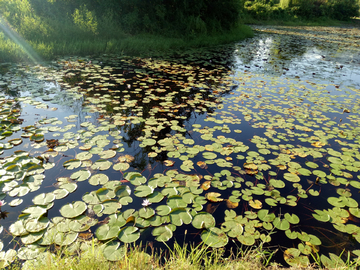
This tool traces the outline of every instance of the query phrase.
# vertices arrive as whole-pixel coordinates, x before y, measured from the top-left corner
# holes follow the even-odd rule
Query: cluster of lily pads
[[[184,62],[174,57],[158,59],[104,56],[99,60],[75,59],[62,60],[50,67],[26,67],[19,76],[2,75],[0,85],[6,89],[27,85],[28,96],[11,98],[1,97],[0,180],[1,196],[11,207],[18,207],[32,191],[38,193],[8,228],[13,237],[18,237],[22,244],[19,250],[1,251],[0,258],[4,267],[17,257],[23,260],[39,259],[50,246],[67,246],[71,249],[79,248],[83,242],[94,237],[101,243],[104,255],[108,260],[120,260],[124,254],[125,244],[143,240],[148,231],[156,241],[165,242],[173,238],[176,231],[181,232],[183,225],[191,225],[200,235],[202,241],[211,248],[225,247],[233,240],[247,246],[263,243],[278,244],[283,250],[284,260],[291,265],[308,265],[315,254],[320,254],[321,262],[328,267],[345,263],[337,256],[340,252],[326,248],[336,244],[320,230],[325,229],[337,236],[345,235],[342,247],[351,253],[351,260],[358,260],[360,227],[356,224],[360,215],[358,199],[360,161],[359,146],[359,92],[351,87],[341,88],[323,83],[310,83],[295,79],[275,78],[262,75],[235,73],[225,67],[222,58],[210,62],[190,56]],[[44,117],[29,126],[22,118],[20,107],[27,105]],[[63,119],[47,115],[59,104],[82,110],[70,113]],[[41,193],[45,181],[54,188],[50,191]],[[76,201],[65,201],[70,194],[75,194]],[[290,240],[274,243],[274,236]],[[52,211],[55,205],[61,205],[59,214]],[[44,94],[38,95],[40,91],[37,82],[41,81]],[[20,78],[33,78],[28,85]],[[218,55],[214,52],[207,52],[206,57]],[[322,250],[331,251],[327,257]],[[61,103],[68,98],[72,103]]]

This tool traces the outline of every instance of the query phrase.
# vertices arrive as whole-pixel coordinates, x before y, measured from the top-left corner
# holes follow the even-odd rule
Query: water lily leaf
[[[164,160],[164,165],[168,167],[172,167],[175,163],[175,161],[169,160]]]
[[[109,240],[117,237],[120,231],[120,226],[117,226],[113,224],[104,224],[97,228],[95,234],[97,238],[98,239],[102,241]],[[124,224],[122,225],[125,225],[125,221]]]
[[[18,251],[17,255],[19,259],[24,260],[32,260],[39,256],[40,254],[41,253],[45,251],[45,248],[40,247],[37,245],[28,245],[30,246],[22,247],[18,250]]]
[[[297,232],[293,231],[292,231],[288,229],[288,230],[285,231],[285,233],[288,238],[293,240],[297,238],[298,234]]]
[[[97,185],[103,185],[109,181],[109,177],[107,175],[103,174],[96,174],[92,176],[91,176],[89,180],[89,184],[96,186]]]
[[[35,133],[37,134],[33,134],[29,137],[31,141],[40,142],[42,142],[44,140],[44,136],[45,135],[41,134]]]
[[[289,173],[284,173],[284,178],[289,181],[292,182],[299,182],[301,180],[300,177],[295,174]]]
[[[183,200],[181,196],[175,195],[174,196],[170,196],[167,201],[167,203],[172,209],[179,208],[183,208],[187,207],[188,204]]]
[[[171,223],[177,226],[181,226],[183,224],[190,224],[192,220],[192,216],[191,215],[187,210],[181,208],[178,208],[174,209],[169,213],[170,217]]]
[[[101,160],[98,160],[91,165],[91,169],[95,170],[99,170],[102,171],[107,170],[112,166],[112,162],[108,161],[109,160],[105,160],[99,159]]]
[[[170,207],[167,205],[159,205],[156,209],[157,214],[161,216],[165,216],[169,214],[171,211],[171,207]]]
[[[226,200],[226,204],[228,208],[233,209],[238,207],[239,205],[239,203],[240,199],[235,199],[231,197],[235,197],[234,196],[230,196],[228,200]]]
[[[23,220],[18,220],[10,225],[9,230],[12,235],[17,236],[21,236],[27,234],[27,232],[24,226],[24,224]]]
[[[93,155],[91,153],[87,152],[80,152],[82,153],[78,153],[76,156],[76,159],[81,160],[79,161],[89,160],[91,159]]]
[[[112,214],[116,213],[119,208],[121,208],[121,204],[118,203],[120,202],[114,201],[106,201],[102,203],[104,207],[103,211],[101,212],[104,214]]]
[[[88,170],[80,170],[76,172],[75,172],[72,174],[71,174],[70,178],[79,182],[87,180],[91,175],[91,172]]]
[[[150,207],[144,207],[139,210],[139,216],[145,219],[148,219],[155,215],[155,210]]]
[[[211,181],[205,181],[205,182],[201,184],[201,188],[204,190],[208,190],[211,186]]]
[[[330,197],[326,200],[332,205],[338,207],[344,207],[345,205],[345,203],[341,197],[339,198],[334,197]]]
[[[42,238],[42,237],[44,233],[44,231],[39,231],[41,232],[32,233],[22,236],[21,235],[21,240],[23,244],[28,245],[34,243]]]
[[[161,242],[165,242],[172,238],[173,236],[173,231],[167,225],[163,225],[153,229],[152,234],[155,238],[157,241]]]
[[[13,200],[8,204],[12,207],[15,207],[19,205],[23,202],[23,199],[18,198]]]
[[[224,247],[228,242],[228,238],[224,232],[220,229],[215,227],[213,227],[206,230],[201,234],[201,238],[204,243],[205,244],[211,247],[217,248],[222,247]]]
[[[285,187],[285,183],[281,180],[271,179],[269,180],[269,184],[273,186],[275,188],[281,188]]]
[[[5,251],[0,252],[0,267],[6,269],[4,268],[8,266],[15,260],[17,253],[15,250],[11,249],[5,252]]]
[[[217,156],[215,153],[211,152],[205,152],[202,154],[205,159],[212,160],[218,157]]]
[[[65,189],[59,188],[61,189],[55,189],[52,193],[56,196],[54,197],[58,200],[65,198],[70,192]]]
[[[116,241],[112,241],[112,242],[106,244],[106,246],[103,250],[104,257],[108,260],[111,261],[118,261],[125,256],[126,252],[126,247],[124,246],[120,246],[120,243]]]
[[[128,173],[124,173],[124,179],[125,179],[131,182],[133,185],[138,186],[142,185],[142,184],[146,183],[147,179],[140,174],[135,172],[130,172]]]
[[[297,168],[297,172],[302,175],[305,176],[310,176],[311,175],[311,171],[307,169],[303,168],[299,168],[298,170]]]
[[[65,161],[63,164],[63,166],[69,170],[75,169],[79,167],[80,167],[81,163],[81,161],[76,159],[70,159],[72,160]]]
[[[100,158],[103,159],[108,159],[112,158],[116,156],[117,152],[113,150],[104,150],[106,151],[101,151],[103,152],[99,153]]]
[[[280,230],[284,230],[285,231],[289,229],[290,227],[290,225],[288,221],[284,219],[281,219],[278,217],[274,219],[273,223],[274,227]]]
[[[210,193],[206,193],[205,196],[206,199],[212,202],[219,202],[224,200],[225,199],[219,198],[221,195],[220,193],[214,192],[208,192]]]
[[[61,183],[60,188],[65,190],[69,192],[70,193],[74,192],[77,188],[77,184],[75,183],[64,183],[66,184],[62,184]]]
[[[152,187],[145,185],[141,185],[143,186],[137,186],[135,189],[135,190],[134,194],[138,197],[146,197],[151,194],[152,194],[154,190]]]
[[[244,235],[240,235],[237,237],[238,241],[242,243],[244,245],[250,246],[254,245],[255,241],[255,239],[254,235],[248,233],[244,233]]]
[[[46,217],[42,217],[38,219],[28,219],[25,223],[25,229],[30,233],[34,233],[39,232],[47,228],[50,222],[48,218]]]
[[[78,235],[78,233],[77,232],[73,232],[67,233],[59,232],[55,235],[54,242],[54,243],[60,246],[66,246],[71,244],[77,239]]]
[[[326,173],[322,171],[318,170],[314,170],[312,173],[317,176],[320,177],[326,177]]]
[[[196,229],[202,229],[206,228],[207,229],[215,226],[215,221],[214,217],[210,214],[206,212],[199,212],[199,213],[195,215],[193,219],[192,224]]]
[[[301,254],[299,250],[294,248],[290,248],[284,251],[284,258],[287,263],[291,266],[298,267],[307,267],[309,264],[310,263],[308,258],[307,256],[299,255]]]
[[[84,202],[80,201],[76,201],[75,203],[69,204],[71,203],[64,205],[65,206],[61,207],[60,212],[61,213],[63,217],[69,218],[73,218],[78,216],[85,212],[87,208],[86,204]]]
[[[321,245],[321,241],[317,236],[310,234],[309,235],[310,239],[309,241],[312,245],[319,246]]]
[[[43,193],[38,195],[31,201],[35,204],[38,205],[47,205],[55,200],[56,197],[55,196],[53,193]]]
[[[284,217],[289,223],[293,224],[297,224],[301,221],[300,220],[297,215],[293,214],[285,213]]]
[[[311,189],[308,191],[310,195],[315,196],[319,196],[320,194],[318,191]]]
[[[250,206],[255,209],[261,209],[262,207],[262,203],[258,200],[250,200],[249,203]]]
[[[121,229],[119,234],[118,236],[119,240],[125,243],[131,243],[136,241],[140,237],[140,233],[136,227],[126,227]]]
[[[305,164],[309,167],[315,169],[319,167],[319,165],[315,163],[310,161],[306,161]]]
[[[117,163],[113,165],[113,169],[116,170],[121,171],[125,171],[130,168],[130,164],[126,163]]]
[[[330,258],[326,256],[323,254],[320,256],[321,262],[326,268],[331,269],[342,268],[346,267],[345,263],[342,261],[340,257],[332,253],[329,253],[330,257]]]
[[[31,206],[22,211],[22,213],[27,214],[29,214],[29,218],[39,218],[47,212],[47,208],[43,206]]]
[[[266,198],[265,201],[268,205],[273,206],[277,206],[277,201],[275,199],[271,198]]]
[[[316,209],[314,210],[315,214],[312,214],[314,218],[318,220],[323,222],[327,222],[330,221],[330,215],[324,211],[323,211]]]
[[[276,217],[274,213],[270,213],[269,215],[269,210],[265,209],[262,209],[258,211],[258,215],[259,219],[265,222],[270,222],[274,221],[275,217]]]

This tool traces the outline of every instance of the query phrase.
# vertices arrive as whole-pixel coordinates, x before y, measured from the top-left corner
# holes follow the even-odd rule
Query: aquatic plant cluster
[[[165,55],[158,58],[138,58],[104,54],[99,58],[70,58],[52,62],[50,66],[2,65],[0,81],[1,94],[0,174],[2,210],[18,215],[7,227],[1,226],[4,250],[0,254],[2,266],[10,264],[16,257],[26,262],[45,257],[50,247],[66,246],[71,250],[81,249],[82,243],[94,237],[102,246],[104,256],[109,260],[120,260],[126,251],[125,244],[151,240],[166,242],[184,234],[184,230],[192,230],[194,241],[200,241],[212,248],[227,247],[234,242],[239,245],[250,246],[262,243],[279,246],[286,264],[304,266],[318,259],[318,263],[328,267],[346,265],[340,254],[349,255],[349,261],[357,263],[359,255],[359,173],[360,168],[359,139],[359,91],[353,87],[245,72],[233,72],[228,65],[227,46],[209,50]],[[12,249],[3,236],[8,232],[21,247]]]

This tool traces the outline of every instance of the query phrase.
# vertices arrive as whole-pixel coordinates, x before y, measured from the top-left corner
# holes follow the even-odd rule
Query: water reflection
[[[258,31],[256,37],[240,43],[235,46],[235,65],[237,70],[244,72],[262,73],[279,76],[296,77],[305,80],[313,80],[326,81],[340,85],[347,85],[356,87],[360,87],[360,73],[359,69],[360,59],[360,54],[355,46],[344,49],[348,44],[348,40],[344,40],[338,37],[334,40],[327,30],[323,32],[327,35],[323,37],[316,30],[303,33],[301,29],[283,28],[271,28],[256,26],[254,28]],[[310,37],[311,33],[316,39]],[[356,42],[355,38],[352,42]]]

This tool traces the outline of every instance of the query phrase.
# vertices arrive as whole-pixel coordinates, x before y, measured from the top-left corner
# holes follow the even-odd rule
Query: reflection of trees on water
[[[105,93],[101,88],[100,78],[86,79],[88,83],[84,83],[84,77],[78,73],[74,73],[76,77],[74,80],[70,79],[68,80],[81,82],[81,87],[87,90],[86,94],[90,97],[96,97],[98,94],[103,95],[104,93],[112,95],[111,101],[106,102],[103,108],[104,114],[113,115],[119,115],[123,117],[126,124],[118,127],[123,137],[122,142],[126,143],[128,148],[133,147],[139,143],[138,139],[146,135],[147,138],[154,138],[158,141],[167,137],[175,133],[181,133],[185,138],[187,135],[187,131],[178,130],[174,131],[171,127],[175,121],[177,126],[181,128],[194,117],[208,113],[212,113],[216,110],[216,106],[219,102],[219,97],[233,90],[230,86],[228,90],[218,92],[213,90],[222,85],[222,79],[227,73],[226,69],[222,70],[214,69],[212,64],[208,69],[204,67],[193,68],[197,71],[192,75],[195,81],[204,75],[207,79],[201,81],[206,87],[187,86],[186,82],[189,75],[177,73],[176,76],[183,76],[183,82],[176,81],[170,78],[175,75],[171,73],[171,67],[167,66],[166,70],[154,70],[148,65],[138,60],[133,63],[123,65],[121,69],[117,68],[107,75],[109,79],[107,82],[111,85]],[[167,152],[163,151],[158,154],[155,159],[148,158],[148,153],[154,152],[154,148],[150,146],[136,148],[135,159],[131,165],[140,169],[143,169],[150,163],[167,159]],[[151,131],[147,127],[146,121],[151,118],[158,122]],[[120,83],[113,78],[118,74],[122,74],[123,81]],[[131,120],[136,118],[141,119],[140,123],[132,123]],[[145,83],[146,87],[139,85],[139,81]],[[201,101],[208,101],[207,105]],[[162,125],[161,129],[158,125]]]
[[[236,45],[235,55],[242,64],[247,65],[247,68],[261,68],[267,71],[279,73],[280,74],[289,69],[292,63],[291,60],[302,56],[306,53],[310,45],[306,39],[293,36],[261,34],[259,37]],[[247,47],[246,53],[243,53]]]

